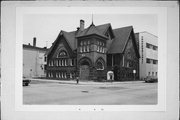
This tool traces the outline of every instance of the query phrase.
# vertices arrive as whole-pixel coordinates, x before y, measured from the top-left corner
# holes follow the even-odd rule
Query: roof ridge
[[[115,30],[126,28],[131,28],[129,27],[133,28],[132,24],[131,26],[127,26],[118,28],[112,29]]]

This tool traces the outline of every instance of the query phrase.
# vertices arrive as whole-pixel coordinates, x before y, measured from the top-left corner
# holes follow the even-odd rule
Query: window
[[[153,64],[157,64],[159,62],[157,60],[153,60]]]
[[[87,46],[83,46],[85,47],[85,52],[87,52]]]
[[[86,41],[84,41],[84,45],[86,45]]]
[[[152,72],[152,76],[154,76],[154,72]]]
[[[51,61],[51,66],[53,66],[53,61]]]
[[[64,77],[67,78],[67,74],[65,73]]]
[[[72,73],[70,73],[70,78],[72,78]]]
[[[104,66],[102,62],[100,61],[98,61],[97,64],[97,70],[104,70]]]
[[[81,54],[83,51],[81,46],[80,49]]]
[[[67,60],[64,60],[64,65],[67,66]]]
[[[88,39],[88,44],[90,44],[90,41]]]
[[[89,50],[89,46],[87,46],[87,52],[91,51]]]
[[[99,52],[102,52],[102,47],[98,47],[100,48]]]
[[[150,72],[148,72],[148,76],[150,76]]]
[[[58,73],[56,73],[56,78],[58,78]]]
[[[125,64],[124,59],[124,54],[123,57],[123,64],[122,62],[123,66],[122,64],[123,68],[125,66],[124,62]]]
[[[61,78],[64,78],[63,71],[61,74]]]
[[[59,66],[61,66],[61,60],[59,60]]]
[[[62,60],[62,64],[60,65],[64,66],[64,60]]]
[[[148,43],[146,43],[146,48],[150,48],[151,45]]]
[[[81,41],[80,43],[81,47],[83,45],[83,41]]]
[[[72,66],[72,59],[69,59],[69,65]]]
[[[47,56],[45,56],[44,60],[46,63],[47,59]]]
[[[67,56],[67,52],[65,50],[61,50],[57,56],[58,57],[62,57]]]
[[[104,46],[104,43],[102,43],[102,46]]]
[[[67,52],[63,51],[58,54],[61,56],[65,56],[67,54],[65,53]]]
[[[99,46],[97,46],[97,52],[99,52]]]
[[[129,62],[127,62],[127,67],[129,67]]]
[[[105,49],[103,47],[103,53],[105,53]]]
[[[100,42],[100,47],[102,44],[102,42]]]
[[[157,50],[159,48],[157,46],[153,46],[153,50]]]
[[[146,63],[151,63],[151,60],[147,58],[146,59]]]
[[[157,73],[156,71],[156,75],[157,77]]]
[[[72,59],[72,67],[74,64],[74,59]]]

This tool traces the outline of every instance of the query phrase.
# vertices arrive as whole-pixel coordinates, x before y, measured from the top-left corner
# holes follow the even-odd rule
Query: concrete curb
[[[145,81],[130,81],[116,82],[111,82],[113,83],[109,82],[100,82],[86,81],[79,81],[79,84],[77,85],[96,85],[111,84],[123,84],[136,83],[140,83]],[[76,81],[76,80],[67,81],[63,80],[56,80],[42,79],[31,79],[29,80],[36,81],[49,82],[53,83],[68,84],[77,84]]]

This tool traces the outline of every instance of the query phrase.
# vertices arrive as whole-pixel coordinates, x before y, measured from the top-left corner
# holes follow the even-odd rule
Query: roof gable
[[[129,27],[125,27],[116,29],[113,30],[115,37],[113,40],[113,41],[110,48],[109,47],[108,53],[123,53],[124,50],[127,42],[128,42],[129,37],[131,32],[133,28],[132,26],[127,26]]]
[[[53,51],[53,49],[55,49],[55,46],[58,46],[56,45],[58,43],[58,41],[60,41],[62,38],[61,37],[64,37],[65,38],[65,40],[67,43],[69,47],[71,50],[74,50],[72,49],[74,46],[73,46],[73,42],[74,40],[71,40],[71,38],[74,38],[71,36],[70,35],[72,34],[73,35],[73,33],[70,34],[69,36],[69,33],[66,32],[64,31],[61,31],[55,41],[52,43],[52,45],[49,50],[48,50],[45,55],[49,55]],[[67,34],[68,34],[68,35]],[[70,40],[69,39],[70,39]]]
[[[125,49],[125,47],[131,34],[132,31],[133,33],[133,28],[132,26],[122,27],[124,28],[112,29],[110,23],[96,26],[92,23],[90,26],[82,31],[79,30],[75,31],[68,32],[64,31],[61,31],[58,36],[56,40],[48,51],[47,53],[49,54],[50,53],[54,46],[57,42],[61,34],[62,35],[63,35],[65,39],[72,51],[76,50],[77,48],[77,37],[81,37],[90,35],[95,34],[104,38],[108,38],[105,35],[108,30],[112,31],[112,34],[114,38],[111,44],[109,50],[108,48],[108,53],[123,53]]]
[[[88,28],[82,31],[78,32],[78,35],[75,37],[82,37],[91,35],[95,34],[106,39],[108,38],[103,34],[103,32],[99,30],[98,30],[96,26],[92,23]]]

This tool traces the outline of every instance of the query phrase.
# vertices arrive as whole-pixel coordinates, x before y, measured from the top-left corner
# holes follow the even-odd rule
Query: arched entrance
[[[79,75],[80,79],[81,80],[89,80],[90,70],[91,61],[89,59],[85,58],[83,59],[81,59],[79,63],[80,63],[80,75],[79,73],[80,77]]]

